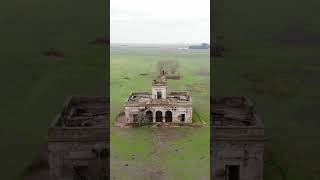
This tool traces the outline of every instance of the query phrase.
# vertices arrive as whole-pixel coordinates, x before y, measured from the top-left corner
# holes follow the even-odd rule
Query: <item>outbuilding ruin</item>
[[[215,97],[211,99],[211,158],[211,179],[220,180],[263,180],[264,150],[264,146],[266,139],[264,132],[264,126],[261,120],[255,112],[253,103],[247,98],[243,97]]]
[[[75,180],[92,179],[107,180],[109,177],[109,140],[108,121],[109,117],[108,104],[108,99],[103,97],[71,97],[66,103],[62,111],[54,121],[48,132],[48,161],[51,180],[67,180],[71,179]]]

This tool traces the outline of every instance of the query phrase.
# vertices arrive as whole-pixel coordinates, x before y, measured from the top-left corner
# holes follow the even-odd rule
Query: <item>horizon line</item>
[[[141,42],[110,42],[110,44],[153,44],[157,45],[162,44],[200,44],[205,43],[210,44],[210,42],[205,41],[203,42],[171,42],[165,43],[161,42],[157,43]]]

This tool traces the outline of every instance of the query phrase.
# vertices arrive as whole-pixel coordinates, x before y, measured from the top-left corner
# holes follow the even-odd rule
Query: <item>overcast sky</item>
[[[210,0],[111,0],[111,6],[110,25],[111,23],[110,31],[111,43],[145,43],[158,44],[187,43],[195,43],[210,42]]]

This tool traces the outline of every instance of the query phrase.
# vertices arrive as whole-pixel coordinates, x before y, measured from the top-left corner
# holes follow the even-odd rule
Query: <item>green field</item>
[[[215,33],[224,33],[225,45],[228,50],[223,58],[214,58],[212,62],[213,83],[212,95],[227,95],[248,96],[255,101],[257,110],[265,125],[267,134],[270,139],[267,145],[267,162],[265,168],[265,180],[271,180],[283,179],[290,180],[315,180],[320,179],[319,152],[320,152],[319,129],[320,90],[319,78],[320,70],[320,26],[318,21],[319,14],[316,10],[320,2],[314,0],[308,1],[290,0],[276,1],[255,1],[251,0],[237,1],[226,0],[216,2],[214,11]]]
[[[179,62],[179,71],[182,76],[182,80],[168,80],[168,91],[189,91],[192,97],[194,110],[199,114],[201,120],[207,123],[205,127],[201,128],[166,128],[148,127],[123,129],[111,127],[111,158],[110,162],[111,174],[111,179],[209,179],[210,175],[209,128],[209,112],[210,72],[209,55],[207,50],[193,51],[188,52],[177,50],[177,46],[139,46],[115,46],[111,48],[110,75],[111,91],[110,96],[111,126],[115,123],[117,115],[122,108],[131,91],[144,91],[151,92],[151,81],[157,77],[157,62],[164,60],[175,60]],[[197,118],[193,119],[197,124]]]
[[[30,164],[32,158],[45,138],[48,126],[61,109],[64,102],[71,95],[98,96],[105,96],[108,90],[107,81],[107,75],[106,46],[89,43],[99,37],[106,37],[106,24],[107,18],[106,13],[107,1],[97,1],[93,2],[81,0],[73,1],[64,1],[60,0],[54,1],[33,0],[27,1],[5,0],[0,2],[0,30],[1,36],[0,47],[1,97],[0,108],[1,119],[0,136],[0,159],[1,179],[6,180],[14,179]],[[65,58],[47,57],[41,53],[51,48],[57,49],[65,54]]]
[[[211,62],[214,85],[212,91],[212,95],[246,95],[256,102],[257,110],[265,124],[267,134],[270,138],[267,146],[268,162],[265,167],[265,180],[285,179],[290,180],[320,180],[319,154],[320,150],[318,111],[320,107],[319,102],[320,45],[318,15],[319,0],[304,1],[300,0],[264,1],[243,0],[239,1],[224,0],[217,2],[214,12],[216,32],[224,32],[226,46],[229,50],[223,58],[216,58]],[[0,29],[1,39],[0,44],[1,96],[0,107],[1,119],[0,136],[1,180],[13,179],[29,165],[34,154],[46,136],[47,128],[57,113],[61,110],[63,102],[71,95],[98,96],[107,94],[107,75],[106,47],[88,43],[96,38],[106,36],[106,1],[64,1],[32,0],[28,1],[4,0],[0,4]],[[119,129],[111,128],[111,164],[112,176],[119,178],[138,177],[179,176],[191,179],[195,176],[209,179],[209,128],[164,130],[147,128],[131,129]],[[209,71],[209,64],[205,58],[206,54],[197,53],[185,54],[172,50],[161,50],[148,48],[141,51],[134,49],[130,51],[113,52],[111,65],[112,77],[111,97],[112,123],[130,91],[148,90],[155,75],[156,61],[163,59],[178,59],[181,66],[180,70],[184,77],[181,81],[169,81],[169,88],[181,90],[191,87],[195,108],[204,120],[209,114],[209,77],[196,75],[200,67],[202,71]],[[47,57],[40,53],[53,47],[65,53],[65,58]],[[164,139],[157,139],[157,134],[167,134],[171,137],[157,149],[158,143]],[[140,77],[140,71],[149,75]],[[130,81],[123,79],[127,75]],[[162,162],[157,166],[159,158]]]

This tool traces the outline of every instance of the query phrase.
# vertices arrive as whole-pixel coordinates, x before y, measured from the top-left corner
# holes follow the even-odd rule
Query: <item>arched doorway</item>
[[[165,122],[172,122],[172,112],[170,111],[166,111],[165,116]]]
[[[161,111],[157,111],[156,114],[156,122],[162,122],[162,112]]]
[[[146,120],[151,123],[152,121],[153,123],[153,115],[152,111],[147,111],[146,114]]]

